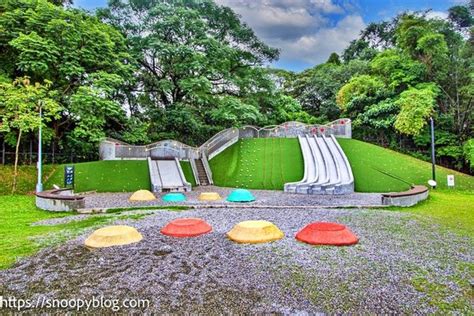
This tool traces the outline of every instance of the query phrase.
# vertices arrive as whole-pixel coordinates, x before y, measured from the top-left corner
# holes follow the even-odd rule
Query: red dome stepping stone
[[[352,245],[358,243],[358,237],[351,232],[345,225],[335,223],[327,222],[313,222],[306,226],[296,234],[296,239],[303,242],[314,245],[326,245],[343,246]]]
[[[193,237],[205,234],[211,231],[212,227],[205,221],[201,219],[197,218],[180,218],[169,222],[166,226],[161,229],[161,233],[168,236],[175,237]]]

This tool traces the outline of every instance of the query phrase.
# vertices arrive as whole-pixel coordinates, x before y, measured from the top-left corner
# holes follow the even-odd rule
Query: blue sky
[[[438,17],[447,17],[447,9],[452,6],[464,2],[460,0],[319,0],[215,0],[217,3],[231,7],[236,12],[241,15],[243,21],[252,27],[258,36],[268,44],[281,50],[280,60],[274,63],[273,66],[290,70],[299,71],[325,61],[332,52],[340,53],[348,44],[352,40],[356,38],[361,30],[369,23],[389,19],[402,11],[432,10],[431,15]],[[107,0],[75,0],[73,5],[90,10],[106,5]]]

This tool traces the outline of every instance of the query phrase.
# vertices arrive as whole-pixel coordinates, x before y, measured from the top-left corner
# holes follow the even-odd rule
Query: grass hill
[[[148,166],[146,160],[116,160],[114,161],[99,161],[74,164],[75,168],[75,182],[77,192],[93,191],[102,192],[132,192],[141,189],[150,189],[151,186],[149,176]],[[62,165],[57,167],[57,170],[47,180],[45,184],[45,188],[51,188],[55,184],[62,186],[64,174],[64,166]],[[181,164],[186,179],[195,187],[195,182],[191,167],[189,162],[182,161]]]
[[[272,189],[281,190],[286,182],[299,181],[303,176],[303,160],[297,138],[261,138],[241,140],[210,160],[214,181],[217,186],[240,187],[255,189]],[[375,192],[402,191],[408,189],[409,184],[426,184],[431,177],[431,164],[394,151],[353,139],[338,139],[351,164],[355,179],[355,189],[359,192]],[[123,161],[99,161],[76,164],[76,191],[81,192],[87,191],[110,192],[132,191],[151,188],[146,160],[125,160]],[[456,190],[474,191],[474,177],[441,167],[437,167],[437,178],[440,189],[446,189],[446,175],[455,174]],[[34,191],[37,174],[34,166],[21,166],[18,193],[24,193]],[[45,189],[52,188],[53,184],[63,185],[63,165],[58,166],[44,166]],[[0,171],[0,194],[10,194],[12,166],[1,166]],[[189,162],[181,162],[183,171],[187,180],[196,185]]]
[[[407,183],[427,185],[427,181],[431,178],[431,164],[429,163],[395,151],[368,143],[353,139],[338,139],[340,144],[348,158],[352,168],[355,179],[355,185],[356,191],[363,192],[376,192],[399,191],[407,189]],[[474,177],[449,169],[437,165],[436,170],[438,188],[443,189],[447,189],[447,175],[451,174],[455,175],[456,189],[461,190],[474,191]]]
[[[254,139],[242,139],[209,161],[213,174],[214,185],[228,187],[240,187],[254,189],[271,189],[282,190],[284,183],[289,182],[298,181],[303,177],[304,167],[303,159],[297,138],[256,138]]]
[[[227,149],[210,161],[215,184],[219,186],[242,187],[257,189],[282,189],[285,182],[299,181],[303,175],[303,160],[297,139],[291,138],[261,138],[259,139],[243,139]],[[347,156],[352,168],[355,179],[355,190],[359,192],[382,192],[407,190],[411,184],[426,184],[431,177],[431,164],[409,156],[381,147],[353,139],[339,139],[340,144]],[[474,177],[441,167],[437,167],[437,173],[439,188],[447,188],[446,178],[447,174],[455,174],[456,189],[474,191]]]

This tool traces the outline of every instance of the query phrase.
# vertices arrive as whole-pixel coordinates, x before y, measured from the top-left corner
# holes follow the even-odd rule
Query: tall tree
[[[109,3],[109,7],[99,12],[102,19],[118,27],[127,37],[129,46],[140,66],[137,85],[130,87],[129,95],[132,100],[130,104],[140,105],[131,110],[151,121],[150,130],[156,138],[167,137],[176,137],[191,143],[199,143],[217,129],[236,124],[254,124],[265,123],[267,117],[276,110],[270,99],[275,92],[275,87],[266,70],[261,67],[263,63],[275,60],[278,56],[278,50],[269,47],[259,39],[249,27],[241,22],[236,14],[229,8],[217,5],[212,1],[148,1],[134,0],[126,1],[114,0]]]
[[[105,136],[108,130],[121,130],[126,123],[125,113],[121,107],[123,99],[120,93],[121,86],[129,84],[132,79],[134,67],[123,37],[116,29],[99,21],[84,11],[57,6],[45,0],[9,0],[0,2],[0,74],[12,81],[15,77],[29,76],[34,82],[52,81],[51,89],[55,91],[55,99],[62,107],[61,115],[49,124],[54,132],[55,144],[61,146],[63,152],[74,152],[81,156],[88,157],[101,137]]]
[[[14,173],[12,187],[12,194],[15,193],[17,184],[19,152],[20,144],[23,134],[29,132],[36,130],[41,125],[55,117],[60,110],[58,103],[54,99],[54,95],[48,90],[51,86],[51,82],[47,81],[43,84],[37,82],[32,84],[29,77],[25,77],[15,79],[12,83],[0,83],[0,116],[1,120],[0,127],[0,132],[16,134]],[[40,107],[42,110],[43,116],[40,118]]]

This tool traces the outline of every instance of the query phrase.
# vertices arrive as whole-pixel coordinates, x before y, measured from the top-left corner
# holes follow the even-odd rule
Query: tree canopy
[[[108,6],[93,13],[73,8],[70,1],[44,0],[4,0],[0,4],[0,84],[3,97],[0,101],[0,112],[3,116],[0,135],[7,146],[18,147],[22,139],[34,140],[38,124],[32,123],[20,130],[12,122],[12,100],[23,100],[32,88],[44,102],[57,105],[43,123],[47,151],[61,153],[79,160],[96,159],[98,142],[107,135],[134,144],[140,144],[171,138],[197,146],[223,128],[248,124],[269,125],[295,120],[311,123],[325,123],[344,116],[353,119],[354,137],[406,152],[422,158],[428,157],[429,143],[428,118],[433,117],[436,123],[439,163],[465,170],[472,164],[473,132],[473,9],[472,5],[456,5],[450,8],[448,20],[429,18],[428,12],[403,13],[393,19],[370,24],[340,54],[332,53],[324,63],[298,73],[269,67],[279,56],[279,50],[267,45],[229,8],[208,0],[110,0]],[[34,114],[32,103],[25,99],[25,113]]]

